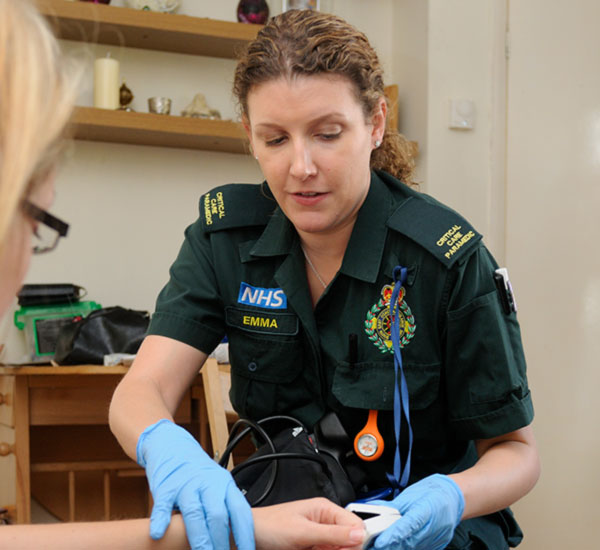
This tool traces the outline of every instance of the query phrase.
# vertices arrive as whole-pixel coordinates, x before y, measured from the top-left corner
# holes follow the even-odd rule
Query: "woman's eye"
[[[285,138],[284,136],[283,136],[275,138],[269,139],[268,138],[265,142],[267,146],[274,146],[279,145],[284,142]]]
[[[338,132],[336,133],[323,133],[319,134],[321,138],[327,141],[332,141],[340,137],[341,133],[342,132]]]

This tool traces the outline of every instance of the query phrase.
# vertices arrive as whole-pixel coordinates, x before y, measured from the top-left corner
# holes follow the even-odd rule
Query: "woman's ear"
[[[252,139],[252,134],[250,124],[248,119],[246,115],[243,115],[241,121],[244,129],[248,138],[250,147],[250,153],[256,158],[254,151]]]
[[[379,98],[379,99],[375,107],[372,117],[371,121],[373,126],[373,135],[372,135],[374,142],[377,141],[382,142],[385,131],[387,111],[387,104],[386,100],[384,96]]]

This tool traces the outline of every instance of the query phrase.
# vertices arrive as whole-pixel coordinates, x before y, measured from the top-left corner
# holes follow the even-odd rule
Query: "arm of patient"
[[[165,535],[161,540],[152,540],[148,534],[148,519],[140,519],[98,522],[46,524],[4,526],[0,528],[0,547],[21,550],[33,548],[40,550],[97,550],[109,548],[113,550],[128,550],[134,547],[138,550],[189,549],[181,515],[174,515]],[[350,550],[359,549],[364,536],[362,522],[358,517],[324,499],[319,498],[253,509],[257,550],[299,550],[317,545],[331,545]]]

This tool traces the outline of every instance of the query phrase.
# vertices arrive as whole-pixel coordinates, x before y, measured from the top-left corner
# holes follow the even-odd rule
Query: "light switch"
[[[474,128],[476,111],[474,101],[463,99],[454,99],[450,101],[450,113],[449,128],[453,129],[470,130]]]

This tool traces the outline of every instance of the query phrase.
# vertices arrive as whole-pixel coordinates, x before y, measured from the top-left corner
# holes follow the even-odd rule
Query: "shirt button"
[[[254,362],[250,362],[248,365],[248,370],[252,372],[256,371],[257,369],[257,364]]]

